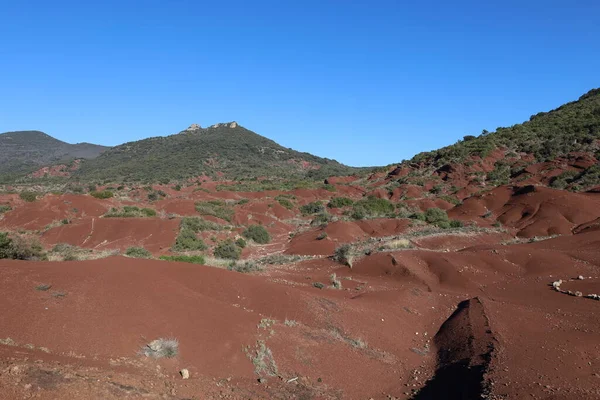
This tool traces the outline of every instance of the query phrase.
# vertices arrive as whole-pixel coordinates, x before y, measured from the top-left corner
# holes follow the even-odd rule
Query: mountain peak
[[[210,128],[227,127],[231,128],[235,128],[239,126],[239,125],[236,121],[232,121],[230,122],[222,123],[218,123],[211,126]]]
[[[190,125],[185,131],[195,131],[200,130],[203,128],[198,124],[194,123]]]

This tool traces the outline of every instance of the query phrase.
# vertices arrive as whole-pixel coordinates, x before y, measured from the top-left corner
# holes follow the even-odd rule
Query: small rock
[[[583,293],[579,291],[576,291],[575,294],[576,297],[582,297],[583,295]]]
[[[580,280],[584,280],[585,278],[581,275],[579,275],[577,279]]]
[[[263,384],[267,383],[267,380],[264,378],[259,378],[258,381],[259,383]]]
[[[190,375],[189,370],[187,369],[182,369],[180,372],[180,373],[182,377],[182,379],[189,379]]]

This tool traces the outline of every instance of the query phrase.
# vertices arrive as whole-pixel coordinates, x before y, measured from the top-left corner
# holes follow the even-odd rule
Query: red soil
[[[63,219],[72,219],[88,217],[97,217],[104,214],[111,207],[111,203],[88,196],[82,195],[62,195],[58,196],[49,194],[33,202],[27,203],[22,201],[11,211],[5,214],[3,219],[0,222],[0,226],[4,228],[14,229],[19,228],[29,230],[39,230],[54,222],[59,222]]]
[[[66,243],[76,246],[101,250],[108,249],[115,249],[124,250],[131,246],[143,247],[154,253],[166,251],[174,242],[179,229],[179,219],[170,220],[155,218],[92,218],[67,225],[63,225],[46,231],[41,238],[43,242],[49,246],[53,246],[59,243]]]

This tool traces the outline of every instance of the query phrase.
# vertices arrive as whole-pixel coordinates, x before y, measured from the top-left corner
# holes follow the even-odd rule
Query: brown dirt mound
[[[44,244],[51,246],[61,243],[67,243],[78,247],[98,249],[116,249],[123,250],[133,246],[143,247],[151,252],[155,253],[167,250],[174,242],[179,229],[179,219],[168,220],[155,218],[92,218],[67,225],[63,225],[46,231],[41,237]]]

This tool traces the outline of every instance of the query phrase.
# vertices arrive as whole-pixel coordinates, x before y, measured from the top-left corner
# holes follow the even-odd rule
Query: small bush
[[[130,218],[149,217],[153,217],[157,215],[156,210],[149,208],[139,208],[135,206],[125,206],[121,209],[113,208],[103,217],[110,218]]]
[[[180,230],[180,232],[175,243],[172,248],[175,251],[203,251],[207,249],[207,246],[203,240],[197,237],[195,232],[188,228],[184,228]]]
[[[219,258],[226,259],[238,260],[241,255],[241,250],[232,240],[226,240],[219,243],[215,248],[213,252],[214,256]]]
[[[341,290],[342,288],[342,284],[340,280],[337,277],[335,273],[333,273],[330,277],[330,281],[332,285],[335,289]]]
[[[352,199],[344,197],[333,197],[327,205],[328,208],[341,208],[351,206],[355,203]]]
[[[301,213],[306,216],[307,215],[315,214],[323,212],[325,209],[321,201],[315,201],[302,206],[300,208]]]
[[[147,357],[151,357],[156,359],[161,358],[172,358],[178,355],[178,348],[179,344],[176,339],[168,339],[160,338],[146,345],[142,348],[141,353]]]
[[[174,256],[162,256],[161,255],[160,260],[177,262],[183,262],[197,264],[205,264],[205,258],[201,255],[195,255],[191,256],[183,255],[176,255]]]
[[[263,270],[263,268],[258,264],[254,262],[250,261],[247,261],[241,264],[236,263],[232,263],[228,266],[228,270],[237,272],[244,273],[258,272]]]
[[[23,191],[25,192],[21,192],[19,195],[21,199],[27,202],[32,202],[36,201],[37,197],[38,197],[38,193],[29,191]]]
[[[246,240],[245,240],[242,238],[238,238],[235,243],[237,246],[243,249],[247,246]]]
[[[319,282],[314,282],[313,285],[314,287],[320,289],[322,289],[326,286],[323,283]]]
[[[314,226],[327,226],[328,223],[332,220],[332,216],[326,212],[322,212],[322,213],[317,214],[313,220],[311,221],[311,225]]]
[[[35,289],[39,291],[47,291],[53,286],[49,284],[42,284],[37,286],[36,287]]]
[[[328,236],[329,235],[325,232],[321,232],[317,237],[316,239],[319,240],[323,240],[327,238]]]
[[[17,235],[9,236],[9,233],[0,232],[0,259],[16,259],[21,260],[44,259],[45,257],[42,246],[37,239],[26,240],[25,238]]]
[[[90,192],[90,195],[95,198],[100,199],[105,199],[112,198],[114,194],[113,193],[113,192],[106,190],[102,191],[94,191]]]
[[[139,247],[131,247],[126,250],[125,255],[132,258],[152,258],[152,254],[147,250],[143,248]]]
[[[394,215],[395,207],[393,203],[386,199],[381,199],[374,196],[370,196],[355,203],[354,203],[352,215],[353,219],[362,219],[368,217],[372,218],[379,217],[388,217]]]
[[[425,221],[428,223],[439,226],[449,224],[449,220],[447,214],[444,210],[437,208],[430,208],[426,210],[425,215]]]
[[[178,184],[174,186],[173,189],[177,191],[180,191],[182,187],[180,184]]]
[[[152,202],[155,201],[157,201],[159,197],[157,193],[156,192],[152,192],[147,195],[148,200]]]
[[[260,225],[251,225],[241,234],[247,239],[252,240],[257,243],[261,244],[265,244],[270,243],[271,239],[270,235],[264,226]]]
[[[204,231],[218,231],[222,229],[221,225],[198,217],[185,217],[181,220],[180,227],[183,229],[187,229],[191,230],[196,233]]]
[[[290,210],[294,208],[294,207],[293,203],[289,200],[285,198],[277,198],[276,196],[276,199],[280,205]]]
[[[352,264],[353,258],[351,254],[352,247],[348,244],[344,244],[336,249],[334,255],[334,260],[347,266],[352,267]]]
[[[0,205],[0,214],[2,214],[12,210],[12,207],[9,205]]]

